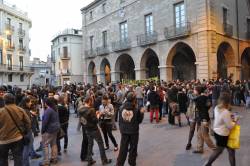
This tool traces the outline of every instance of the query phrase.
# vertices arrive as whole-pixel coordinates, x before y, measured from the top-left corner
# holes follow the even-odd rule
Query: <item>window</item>
[[[93,50],[93,44],[94,36],[90,36],[90,49]]]
[[[90,13],[90,20],[94,19],[93,18],[93,11],[90,11],[89,15]]]
[[[1,48],[0,51],[0,64],[3,64],[3,53]]]
[[[182,3],[175,4],[174,8],[175,10],[175,24],[176,28],[180,28],[185,26],[187,24],[185,23],[186,19],[185,8],[184,2],[180,2]]]
[[[23,45],[23,39],[21,37],[19,40],[19,49],[23,49],[24,48]]]
[[[63,40],[65,42],[67,42],[67,37],[64,37]]]
[[[24,29],[21,27],[23,27],[22,23],[19,23],[19,30],[20,30]]]
[[[145,18],[145,24],[146,34],[152,34],[154,30],[153,29],[153,18],[152,14],[148,14],[150,15],[146,15]]]
[[[13,55],[9,54],[7,56],[7,66],[10,71],[12,68],[12,56]]]
[[[23,56],[20,56],[19,59],[20,70],[23,70]]]
[[[10,25],[11,25],[11,19],[9,18],[7,18],[7,24]]]
[[[120,39],[124,41],[125,40],[127,40],[128,36],[128,30],[127,21],[120,23]]]
[[[7,47],[11,48],[12,44],[12,36],[11,35],[7,35]]]
[[[107,31],[103,31],[102,33],[103,47],[106,48],[107,46]]]
[[[227,8],[223,8],[223,24],[227,24],[228,16],[228,9]]]
[[[21,74],[20,77],[20,82],[24,82],[24,74]]]
[[[106,13],[106,3],[103,3],[102,6],[102,12],[105,13]]]
[[[250,32],[250,18],[248,18],[247,21],[247,32]]]
[[[12,82],[12,74],[9,74],[8,77],[8,82]]]
[[[64,57],[68,57],[68,47],[63,47],[63,55]]]
[[[58,54],[60,57],[60,48],[58,48]]]

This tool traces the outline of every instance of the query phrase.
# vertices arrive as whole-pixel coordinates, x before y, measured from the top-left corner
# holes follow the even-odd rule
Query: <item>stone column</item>
[[[111,82],[114,83],[121,81],[120,78],[120,71],[112,71],[110,72],[111,74]]]
[[[134,71],[135,69],[136,80],[143,80],[147,79],[146,76],[146,71],[149,69],[145,68],[135,68]]]
[[[160,80],[167,81],[167,66],[158,66],[160,73]]]

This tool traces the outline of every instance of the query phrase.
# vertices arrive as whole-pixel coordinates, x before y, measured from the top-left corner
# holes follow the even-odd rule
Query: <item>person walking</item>
[[[31,131],[31,123],[30,119],[24,110],[16,105],[15,103],[15,99],[14,95],[8,93],[3,96],[3,98],[5,102],[5,107],[1,108],[0,111],[0,166],[8,166],[8,153],[10,149],[14,159],[14,166],[23,166],[23,158],[24,140],[24,136]],[[26,138],[27,142],[24,144],[28,145],[28,141]],[[23,126],[22,129],[18,126]]]
[[[108,102],[110,101],[109,100],[108,96],[104,95],[102,98],[102,104],[99,109],[100,118],[99,119],[101,129],[103,133],[104,138],[106,146],[105,150],[108,150],[109,148],[109,142],[108,137],[110,138],[115,148],[114,147],[114,151],[118,151],[118,145],[115,138],[112,133],[112,119],[114,115],[114,108],[112,104]]]
[[[127,99],[120,110],[119,115],[119,123],[121,135],[120,149],[117,160],[116,166],[124,166],[124,164],[126,160],[128,151],[129,151],[128,162],[130,166],[136,166],[137,149],[138,145],[139,137],[139,124],[143,121],[144,115],[144,108],[138,109],[136,102],[136,98],[132,92],[127,95]]]
[[[57,110],[56,103],[55,99],[50,97],[45,100],[45,105],[46,109],[44,112],[44,114],[42,120],[42,127],[41,131],[42,135],[42,141],[44,157],[43,160],[44,161],[39,164],[41,166],[48,166],[51,164],[49,163],[56,164],[57,162],[57,157],[58,153],[57,144],[57,135],[60,129],[59,115],[58,114]],[[51,148],[51,159],[49,159],[49,144]]]
[[[151,86],[150,89],[150,91],[148,95],[148,100],[150,104],[150,122],[152,123],[154,118],[154,114],[155,112],[156,123],[159,123],[159,109],[160,97],[158,93],[156,91],[154,86]]]
[[[88,96],[85,98],[84,105],[80,110],[79,108],[79,114],[83,125],[86,130],[86,132],[88,139],[88,155],[87,153],[88,166],[90,166],[96,163],[96,162],[92,157],[92,153],[94,142],[93,142],[95,139],[98,145],[102,161],[102,164],[105,165],[109,164],[113,161],[111,159],[107,159],[102,138],[100,131],[98,127],[98,119],[100,115],[98,113],[97,115],[94,107],[93,109],[93,99],[90,97]]]
[[[231,97],[229,93],[221,93],[220,97],[219,98],[219,103],[215,108],[214,112],[215,112],[214,126],[213,127],[214,131],[214,135],[216,142],[217,147],[210,156],[208,160],[205,165],[206,166],[211,166],[214,161],[219,157],[224,150],[226,148],[227,148],[229,156],[229,161],[231,166],[235,166],[236,165],[235,154],[235,150],[228,147],[227,144],[229,135],[232,128],[236,125],[237,119],[235,116],[232,120],[232,115],[230,111],[230,109]]]

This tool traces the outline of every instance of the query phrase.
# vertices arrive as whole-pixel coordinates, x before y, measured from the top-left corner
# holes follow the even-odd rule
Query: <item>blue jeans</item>
[[[138,108],[142,108],[143,106],[143,98],[137,98],[137,102]]]
[[[4,144],[0,145],[0,166],[8,166],[8,153],[10,149],[12,153],[14,158],[14,166],[23,166],[23,160],[22,156],[23,148],[23,140],[21,140],[19,141],[7,144]]]
[[[29,140],[30,138],[30,142],[29,144],[24,146],[23,153],[23,166],[30,166],[30,162],[29,164],[30,158],[29,158],[31,150],[33,146],[34,139],[33,138],[32,132],[31,130],[28,134]]]

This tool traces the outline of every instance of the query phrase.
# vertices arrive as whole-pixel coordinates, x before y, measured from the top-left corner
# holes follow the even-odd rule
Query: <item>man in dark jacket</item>
[[[118,154],[117,162],[116,166],[123,166],[126,160],[127,155],[128,151],[128,146],[129,148],[129,156],[128,161],[131,166],[135,166],[136,165],[137,147],[139,139],[139,125],[142,121],[144,117],[144,109],[138,110],[137,106],[136,105],[136,98],[133,93],[129,93],[127,96],[127,100],[123,105],[119,113],[119,123],[121,135],[121,139],[119,155]]]
[[[92,107],[93,103],[92,98],[88,96],[89,97],[86,97],[84,102],[85,102],[83,107],[79,109],[79,113],[81,122],[84,126],[88,139],[88,153],[87,158],[88,162],[88,166],[90,166],[96,163],[96,162],[92,157],[92,151],[94,142],[92,141],[95,139],[99,147],[99,148],[103,166],[104,165],[111,163],[111,159],[107,159],[105,152],[104,145],[100,131],[97,125],[98,123],[98,121],[99,115],[96,115],[96,112],[94,108]]]

